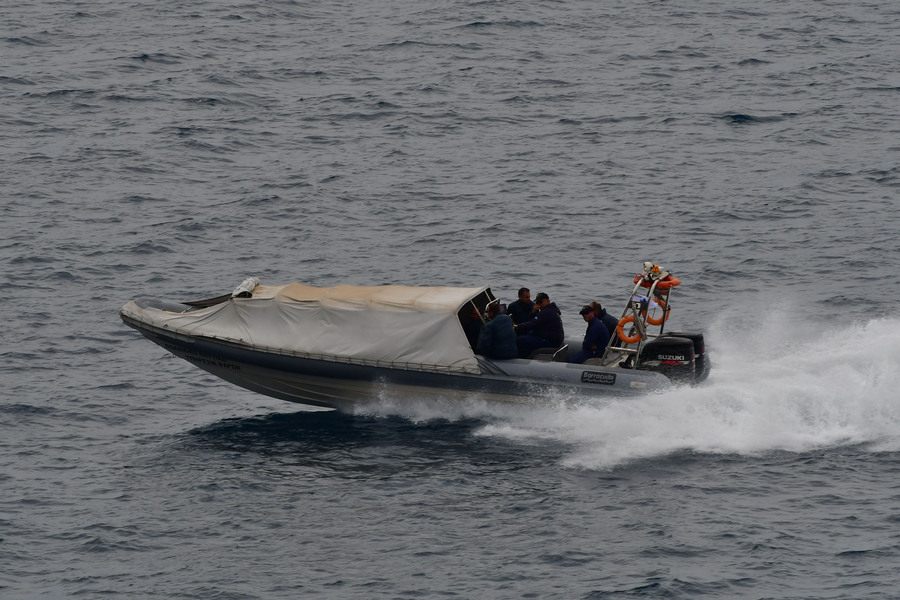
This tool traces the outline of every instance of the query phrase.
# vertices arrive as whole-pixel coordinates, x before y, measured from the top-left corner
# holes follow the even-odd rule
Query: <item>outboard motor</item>
[[[708,377],[710,370],[710,364],[707,356],[705,344],[702,332],[668,332],[662,337],[677,337],[690,339],[693,343],[694,347],[695,363],[695,375],[694,382],[699,383],[703,381]]]
[[[695,369],[694,342],[688,338],[669,336],[663,336],[646,343],[641,352],[639,369],[658,371],[678,383],[693,383],[695,379]]]

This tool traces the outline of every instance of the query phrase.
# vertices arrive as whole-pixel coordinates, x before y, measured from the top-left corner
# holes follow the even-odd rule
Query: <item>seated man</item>
[[[530,298],[530,289],[523,287],[518,290],[518,299],[508,305],[507,312],[512,318],[514,324],[519,324],[531,319],[534,305]]]
[[[517,356],[516,336],[512,319],[507,315],[501,313],[499,303],[493,302],[487,308],[488,321],[483,328],[477,344],[477,353],[492,359],[511,359]]]
[[[591,305],[596,315],[606,327],[609,333],[610,337],[616,336],[616,345],[618,345],[618,338],[616,334],[616,330],[618,323],[618,319],[606,311],[599,302],[592,302]]]
[[[581,350],[571,356],[568,361],[570,363],[581,363],[590,358],[602,357],[609,340],[610,335],[606,327],[601,320],[595,314],[594,309],[590,306],[586,305],[581,309],[580,313],[587,324],[587,327]]]
[[[535,307],[538,311],[532,319],[514,326],[518,335],[517,343],[519,357],[527,358],[534,350],[545,347],[559,348],[562,344],[565,336],[560,312],[555,303],[551,302],[547,294],[542,292],[536,296]]]

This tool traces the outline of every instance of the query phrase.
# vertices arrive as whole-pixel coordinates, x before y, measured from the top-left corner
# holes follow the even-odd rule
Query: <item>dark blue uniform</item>
[[[537,313],[533,319],[518,325],[517,332],[519,336],[517,341],[520,357],[525,358],[535,350],[544,347],[558,348],[562,345],[565,336],[559,309],[556,304],[551,302]]]
[[[582,363],[588,359],[602,356],[609,341],[610,334],[607,328],[599,318],[595,317],[588,324],[581,350],[577,352],[569,358],[568,362],[573,363]]]
[[[484,325],[477,344],[477,353],[493,359],[511,359],[517,356],[516,334],[513,328],[513,321],[508,315],[498,314]]]
[[[507,306],[507,311],[515,324],[520,324],[531,319],[534,305],[534,302],[530,301],[526,303],[520,300],[516,300]]]
[[[607,329],[610,337],[617,336],[616,331],[618,323],[618,319],[608,313],[605,309],[601,309],[601,311],[597,315]]]

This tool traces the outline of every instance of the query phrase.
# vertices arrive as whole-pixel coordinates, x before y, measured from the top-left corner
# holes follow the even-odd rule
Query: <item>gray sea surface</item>
[[[895,2],[772,1],[395,1],[4,2],[0,31],[0,279],[5,295],[0,311],[0,598],[364,599],[469,598],[885,599],[898,595],[900,552],[900,250],[900,6]],[[318,412],[243,391],[170,356],[122,324],[117,309],[136,295],[188,300],[224,294],[249,275],[265,283],[488,285],[507,302],[523,284],[556,300],[570,335],[584,328],[577,308],[592,300],[621,305],[644,259],[663,264],[683,281],[672,298],[672,326],[704,331],[714,368],[706,385],[632,399],[530,398],[523,406],[377,395],[350,411]]]

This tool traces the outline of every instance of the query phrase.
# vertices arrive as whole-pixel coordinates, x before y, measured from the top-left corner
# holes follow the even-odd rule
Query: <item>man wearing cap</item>
[[[546,347],[558,348],[562,345],[565,336],[560,312],[555,303],[551,302],[547,294],[542,292],[537,294],[535,302],[536,315],[531,319],[515,326],[516,331],[519,336],[517,342],[519,357],[526,358],[535,350]]]
[[[600,319],[596,315],[593,307],[586,305],[581,308],[580,314],[587,324],[587,327],[581,350],[572,355],[568,360],[569,363],[581,363],[590,358],[594,358],[602,356],[609,341],[610,334],[607,328]]]

